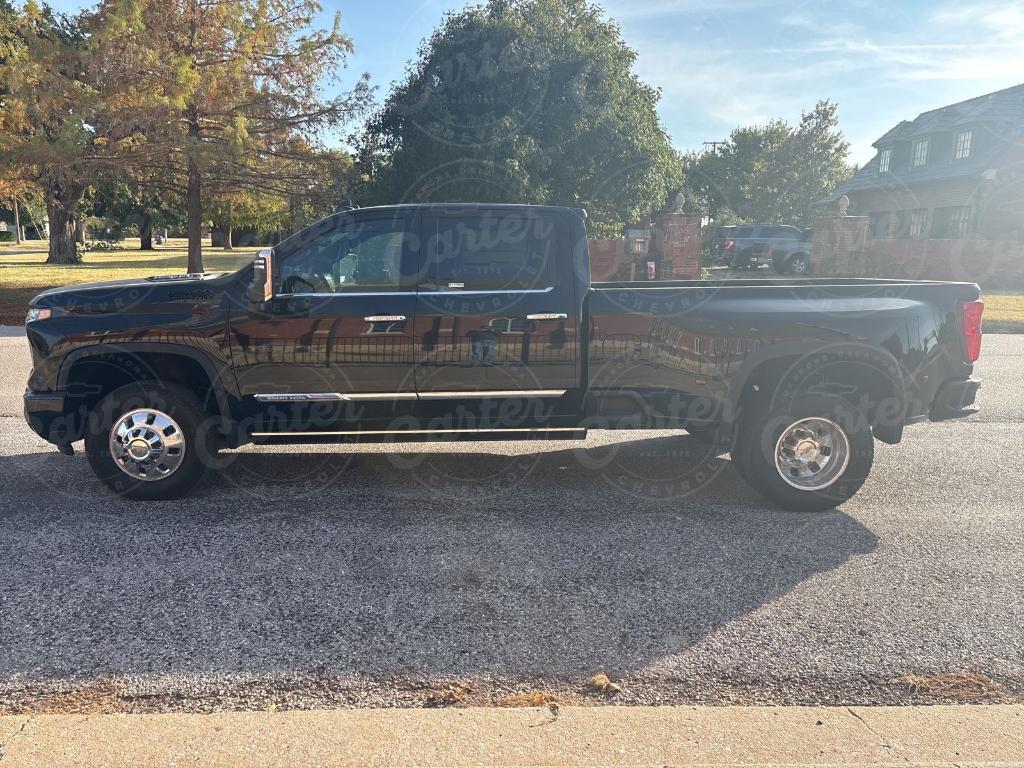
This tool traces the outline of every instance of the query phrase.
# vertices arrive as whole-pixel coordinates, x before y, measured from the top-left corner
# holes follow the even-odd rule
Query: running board
[[[587,436],[587,429],[572,427],[547,427],[543,428],[507,428],[374,430],[315,430],[288,432],[252,432],[253,442],[257,444],[289,444],[355,442],[425,442],[448,441],[553,440],[584,440]]]

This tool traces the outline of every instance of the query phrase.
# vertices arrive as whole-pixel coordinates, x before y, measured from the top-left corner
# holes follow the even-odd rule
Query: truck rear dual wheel
[[[754,416],[741,426],[732,453],[733,462],[741,476],[757,490],[784,509],[805,512],[819,512],[836,507],[854,496],[867,478],[873,462],[873,436],[862,415],[845,399],[829,397],[810,397]]]
[[[120,387],[101,400],[89,415],[85,440],[87,458],[96,476],[115,493],[132,499],[151,500],[178,498],[191,491],[202,481],[215,450],[214,430],[209,416],[193,393],[180,386],[155,382],[144,382]]]

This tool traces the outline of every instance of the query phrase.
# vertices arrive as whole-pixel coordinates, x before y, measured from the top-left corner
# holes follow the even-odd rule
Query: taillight
[[[726,240],[723,244],[723,249],[725,250],[729,250],[735,245],[734,241],[730,240]]]
[[[970,363],[977,361],[980,356],[982,340],[982,319],[984,308],[984,301],[978,300],[961,304],[961,326],[964,342],[966,361]]]
[[[770,245],[769,245],[767,250],[767,254],[769,257],[773,256],[775,250],[774,246]]]

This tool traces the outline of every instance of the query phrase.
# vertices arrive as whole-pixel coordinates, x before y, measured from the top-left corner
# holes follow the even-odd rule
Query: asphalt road
[[[19,412],[29,356],[22,338],[0,337],[0,712],[28,708],[149,710],[331,706],[421,705],[430,700],[488,702],[514,691],[547,690],[567,699],[605,700],[582,685],[587,676],[603,671],[624,688],[612,701],[627,703],[896,703],[927,700],[1024,700],[1024,397],[1024,336],[987,336],[980,366],[982,413],[965,421],[914,426],[899,446],[878,445],[875,469],[859,495],[837,511],[810,516],[773,510],[742,483],[726,457],[707,458],[703,447],[684,433],[595,434],[584,443],[508,443],[438,446],[260,449],[238,451],[221,477],[185,500],[141,505],[113,498],[93,479],[82,454],[68,460],[29,432]]]

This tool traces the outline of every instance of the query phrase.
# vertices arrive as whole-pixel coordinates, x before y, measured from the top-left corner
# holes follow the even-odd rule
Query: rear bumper
[[[975,405],[976,395],[982,384],[980,379],[972,377],[965,380],[957,380],[948,382],[941,387],[933,401],[929,416],[932,421],[939,421],[969,416],[979,411]]]

